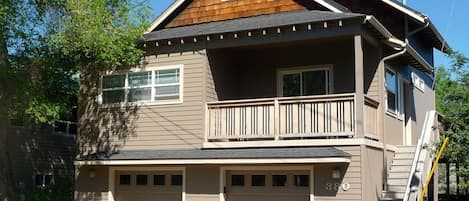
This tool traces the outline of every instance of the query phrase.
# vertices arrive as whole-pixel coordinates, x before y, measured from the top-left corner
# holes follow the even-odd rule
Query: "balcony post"
[[[280,112],[279,101],[280,100],[276,99],[274,101],[274,136],[276,141],[279,140],[279,132],[280,116]]]
[[[364,61],[363,40],[361,35],[354,35],[354,46],[355,68],[355,91],[356,95],[355,96],[355,135],[359,138],[363,138],[365,133],[364,128],[364,103],[365,105],[364,96]]]

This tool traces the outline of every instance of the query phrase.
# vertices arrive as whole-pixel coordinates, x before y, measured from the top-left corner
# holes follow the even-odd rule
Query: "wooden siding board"
[[[213,0],[209,1],[201,0],[194,0],[172,20],[166,25],[166,28],[195,24],[225,20],[267,14],[304,9],[304,7],[300,5],[293,0],[278,0],[274,1],[268,0],[247,0],[227,1]]]

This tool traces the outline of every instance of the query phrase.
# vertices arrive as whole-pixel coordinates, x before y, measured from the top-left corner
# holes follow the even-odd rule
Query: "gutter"
[[[374,16],[368,15],[367,15],[364,20],[363,24],[369,23],[381,34],[387,39],[387,42],[395,45],[391,45],[391,47],[396,48],[394,49],[400,50],[404,49],[407,45],[405,42],[397,38],[384,27]]]

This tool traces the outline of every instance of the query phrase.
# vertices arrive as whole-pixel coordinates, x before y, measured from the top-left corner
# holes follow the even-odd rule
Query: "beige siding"
[[[411,108],[412,107],[413,109],[411,129],[412,127],[412,144],[416,144],[421,134],[426,115],[427,112],[431,110],[435,110],[436,105],[435,100],[435,93],[431,87],[432,86],[429,86],[425,85],[425,91],[423,92],[417,89],[418,88],[413,88],[413,100]]]
[[[207,67],[204,51],[196,52],[187,52],[153,55],[145,57],[145,67],[161,67],[173,65],[183,65],[183,102],[174,104],[153,105],[149,104],[138,106],[135,114],[135,120],[128,123],[128,126],[133,128],[130,134],[124,138],[118,139],[116,143],[123,144],[120,150],[146,150],[151,149],[155,150],[162,149],[195,149],[201,147],[203,139],[203,118],[204,110],[203,85],[204,87],[203,73]]]
[[[351,37],[311,42],[292,43],[288,46],[280,45],[276,45],[247,48],[215,50],[209,50],[209,61],[214,81],[207,81],[214,84],[215,91],[219,100],[277,97],[277,70],[282,69],[287,69],[295,67],[332,65],[333,81],[333,93],[352,93],[354,90],[354,77],[349,75],[354,75],[353,60],[353,45]],[[212,89],[214,86],[208,86]]]
[[[314,166],[314,172],[315,182],[314,186],[315,192],[315,201],[321,201],[338,200],[345,201],[360,200],[362,199],[361,186],[361,161],[360,146],[345,146],[341,147],[335,147],[348,153],[352,154],[351,163],[349,164],[319,164]],[[344,183],[349,183],[351,188],[347,191],[345,191],[341,188],[338,188],[338,190],[330,190],[326,189],[328,184],[337,185],[343,184]],[[333,169],[340,169],[343,175],[342,179],[332,179],[331,175]]]
[[[215,166],[188,166],[186,169],[186,201],[219,201],[219,167]]]
[[[107,167],[96,166],[92,167],[86,166],[81,167],[77,167],[76,173],[75,188],[75,201],[108,201],[108,184],[109,168]],[[96,177],[92,179],[88,175],[90,169],[94,169]]]
[[[13,177],[20,189],[21,194],[28,196],[35,187],[35,174],[53,174],[56,183],[61,183],[65,179],[72,181],[74,173],[73,161],[75,156],[75,139],[72,137],[52,134],[52,128],[42,129],[36,129],[14,126],[7,126],[8,142],[8,150],[12,160]]]
[[[402,145],[403,143],[403,121],[395,117],[388,114],[387,114],[385,115],[384,116],[384,133],[386,141],[386,144],[397,145]]]
[[[369,147],[365,147],[366,156],[363,156],[365,161],[364,162],[364,171],[366,174],[364,175],[365,191],[364,200],[369,201],[380,201],[379,197],[382,190],[383,178],[383,172],[384,174],[383,168],[384,164],[383,157],[383,150]]]
[[[382,82],[381,74],[378,71],[380,60],[380,51],[379,49],[374,47],[367,43],[365,43],[364,48],[364,84],[365,89],[364,90],[366,95],[371,98],[375,100],[379,101],[381,96],[380,91],[380,85]]]

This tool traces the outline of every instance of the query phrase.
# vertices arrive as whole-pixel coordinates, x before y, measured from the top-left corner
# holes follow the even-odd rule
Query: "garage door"
[[[227,171],[226,176],[226,197],[227,201],[303,201],[309,201],[310,190],[309,171]]]
[[[116,171],[115,178],[115,200],[118,201],[182,201],[182,196],[183,174],[179,171],[148,171],[144,172],[124,171]]]

